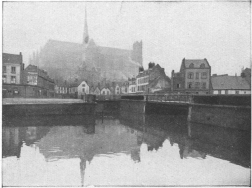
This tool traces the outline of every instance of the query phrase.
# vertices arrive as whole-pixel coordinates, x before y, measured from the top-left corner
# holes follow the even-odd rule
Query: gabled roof
[[[184,58],[182,62],[182,65],[180,66],[184,66],[186,68],[201,68],[201,65],[204,65],[204,68],[210,68],[210,66],[207,60],[208,59],[186,59]],[[192,65],[193,65],[193,67],[189,66]]]
[[[12,54],[4,53],[1,55],[3,55],[2,59],[2,63],[9,63],[22,64],[22,55],[21,53],[17,55],[16,54]]]
[[[239,76],[215,76],[211,77],[212,86],[214,90],[219,89],[229,89],[240,90],[238,89],[244,90],[244,89],[248,90],[250,89],[250,85],[247,83],[245,79]]]

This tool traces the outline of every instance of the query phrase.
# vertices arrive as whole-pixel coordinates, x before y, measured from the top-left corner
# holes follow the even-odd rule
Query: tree
[[[140,68],[139,66],[139,72],[145,71],[143,70],[145,69],[141,66]]]
[[[155,63],[153,62],[149,62],[148,66],[149,68],[150,69],[154,67],[155,65]]]

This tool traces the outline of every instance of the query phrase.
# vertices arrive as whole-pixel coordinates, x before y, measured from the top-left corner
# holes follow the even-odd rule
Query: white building
[[[101,93],[101,95],[111,95],[111,92],[109,88],[102,88]]]
[[[77,88],[78,94],[78,98],[82,98],[80,97],[86,94],[89,94],[89,86],[86,81],[82,81],[78,86]]]

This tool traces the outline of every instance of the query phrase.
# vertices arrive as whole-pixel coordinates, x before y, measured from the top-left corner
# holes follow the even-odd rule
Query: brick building
[[[170,78],[167,76],[166,75],[164,71],[164,68],[161,68],[159,64],[155,65],[154,63],[149,63],[149,66],[147,70],[139,72],[139,73],[136,78],[136,93],[146,93],[144,94],[150,93],[154,93],[155,91],[164,89],[170,87]]]
[[[171,83],[171,91],[174,93],[178,93],[197,94],[210,94],[211,90],[211,67],[208,62],[207,59],[185,59],[185,57],[182,61],[180,71],[176,73],[172,70]]]
[[[54,93],[55,93],[54,89],[55,85],[54,80],[49,77],[46,71],[43,70],[34,65],[28,65],[25,69],[24,73],[25,75],[26,84],[29,86],[35,86],[31,89],[33,90],[29,90],[26,92],[26,96],[35,97],[54,97]]]

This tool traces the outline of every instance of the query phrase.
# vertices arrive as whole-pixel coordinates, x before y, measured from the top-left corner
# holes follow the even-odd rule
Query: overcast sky
[[[240,74],[242,67],[250,67],[250,29],[251,25],[250,14],[250,2],[147,2],[4,2],[3,7],[3,52],[16,54],[22,52],[24,56],[25,64],[28,65],[28,60],[34,50],[44,46],[48,39],[81,43],[82,41],[84,27],[85,5],[87,8],[87,16],[89,35],[97,45],[104,46],[131,49],[134,41],[143,41],[143,63],[145,69],[150,61],[160,64],[170,76],[172,70],[179,71],[182,59],[196,59],[207,58],[212,68],[212,73],[234,75],[235,73]]]

